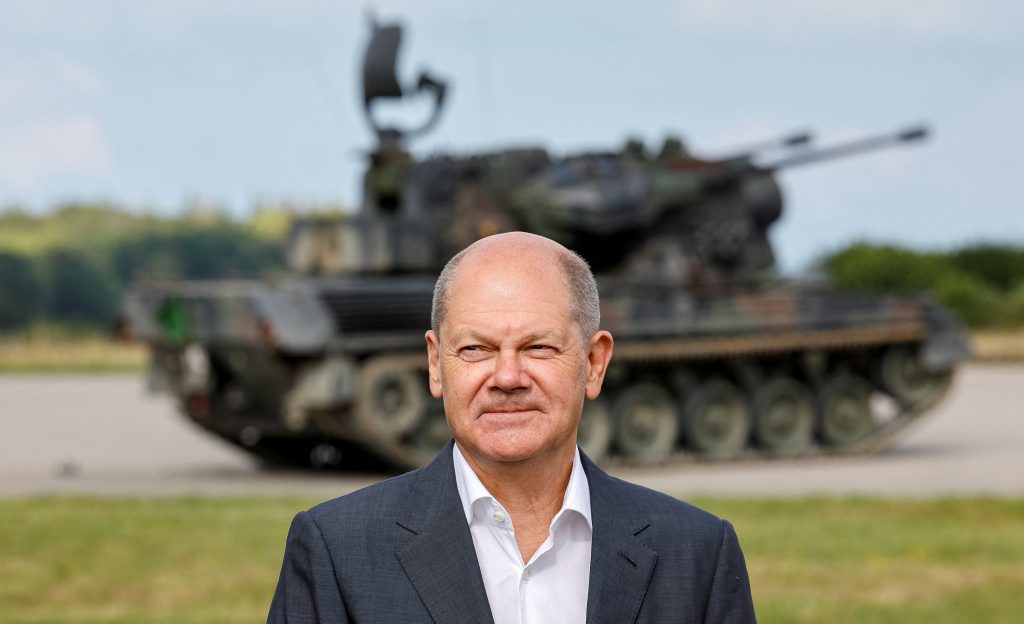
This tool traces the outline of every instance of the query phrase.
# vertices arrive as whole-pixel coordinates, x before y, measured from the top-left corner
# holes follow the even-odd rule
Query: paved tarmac
[[[289,494],[328,498],[371,484],[384,476],[323,474],[264,469],[237,450],[198,431],[176,413],[168,397],[147,395],[140,375],[4,375],[0,379],[0,497],[63,493],[104,495],[272,495]],[[685,464],[659,468],[620,468],[612,471],[622,478],[680,496],[721,495],[796,496],[814,494],[900,496],[975,495],[1024,496],[1024,365],[972,364],[964,367],[946,400],[884,453],[875,456],[721,464]]]

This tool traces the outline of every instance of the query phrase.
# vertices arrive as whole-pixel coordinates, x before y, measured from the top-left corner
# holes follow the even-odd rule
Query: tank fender
[[[923,343],[921,353],[922,363],[926,369],[935,372],[943,372],[951,370],[960,362],[970,356],[972,352],[969,334],[953,313],[945,307],[939,305],[926,295],[921,295],[919,301],[922,307],[928,334]]]
[[[353,401],[356,390],[357,365],[349,359],[341,357],[331,357],[302,368],[297,375],[295,384],[287,394],[284,401],[286,423],[291,429],[298,430],[304,428],[307,423],[310,411],[321,409],[337,409]]]
[[[316,353],[323,351],[334,333],[334,325],[330,313],[316,296],[311,288],[293,285],[287,288],[267,287],[253,293],[253,307],[269,333],[268,339],[272,340],[275,348],[285,353],[297,355]]]

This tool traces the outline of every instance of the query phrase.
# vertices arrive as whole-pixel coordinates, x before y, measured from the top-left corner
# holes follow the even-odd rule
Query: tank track
[[[673,428],[671,450],[653,454],[623,452],[622,440],[612,439],[608,453],[598,453],[600,463],[609,466],[632,466],[673,465],[705,461],[771,461],[780,458],[866,455],[886,449],[945,395],[952,383],[952,372],[930,375],[926,393],[912,401],[896,396],[876,371],[889,351],[913,354],[926,332],[922,323],[910,322],[873,327],[779,332],[750,335],[646,342],[622,340],[617,346],[602,396],[613,405],[631,388],[644,385],[649,393],[658,394],[651,386],[664,390],[677,399],[674,416],[681,423],[687,419],[678,397],[691,394],[712,380],[723,380],[742,391],[749,419],[752,392],[782,371],[804,385],[815,400],[814,432],[805,446],[782,453],[758,447],[751,432],[742,432],[742,447],[727,453],[697,452],[690,444],[690,435]],[[354,443],[399,469],[415,468],[432,458],[447,439],[440,402],[427,395],[426,358],[423,352],[381,354],[367,363],[379,371],[411,373],[421,380],[417,389],[406,386],[407,392],[421,392],[427,415],[420,424],[397,435],[377,425],[381,413],[364,405],[356,407],[347,419],[325,413],[314,418],[315,425],[327,435]],[[855,439],[829,444],[822,441],[822,392],[832,378],[856,379],[864,389],[870,383],[870,429]],[[428,444],[420,436],[432,437]]]

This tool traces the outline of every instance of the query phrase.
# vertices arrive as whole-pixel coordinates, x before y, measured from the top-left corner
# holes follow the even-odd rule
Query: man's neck
[[[460,445],[460,450],[471,468],[488,491],[508,512],[516,531],[516,539],[524,562],[528,562],[541,543],[546,539],[552,521],[562,506],[567,486],[571,475],[575,453],[575,445],[520,462],[495,462],[480,458]]]

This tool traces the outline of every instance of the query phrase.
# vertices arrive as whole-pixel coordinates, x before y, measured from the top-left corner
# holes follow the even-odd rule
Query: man
[[[576,431],[585,398],[597,398],[614,348],[611,334],[600,330],[597,287],[585,261],[555,242],[532,234],[510,233],[479,240],[448,262],[435,287],[431,330],[426,333],[431,393],[442,399],[455,441],[427,467],[315,507],[296,516],[289,533],[282,572],[269,616],[269,622],[367,622],[506,623],[755,622],[743,557],[733,529],[727,522],[670,497],[609,477],[576,450]]]

